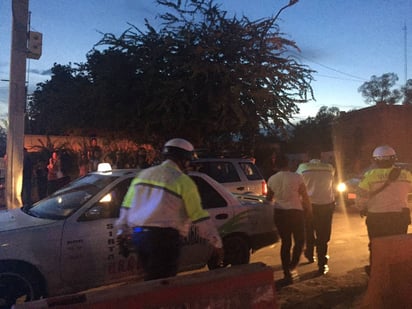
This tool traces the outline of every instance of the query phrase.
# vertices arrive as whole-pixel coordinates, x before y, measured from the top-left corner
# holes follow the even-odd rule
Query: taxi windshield
[[[118,177],[99,174],[88,174],[72,182],[63,188],[55,192],[46,198],[34,204],[27,213],[35,217],[58,220],[65,219],[81,207],[94,196],[117,178]]]

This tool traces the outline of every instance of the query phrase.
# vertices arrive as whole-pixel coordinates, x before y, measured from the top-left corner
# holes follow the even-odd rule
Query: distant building
[[[412,162],[412,105],[391,105],[379,104],[366,108],[344,113],[334,122],[333,129],[334,149],[336,154],[339,154],[336,164],[341,166],[344,173],[357,173],[361,172],[370,165],[372,153],[375,147],[385,144],[392,146],[396,151],[400,162]]]

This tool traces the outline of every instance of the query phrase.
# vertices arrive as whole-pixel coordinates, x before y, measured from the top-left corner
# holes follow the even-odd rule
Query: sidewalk
[[[299,308],[312,309],[328,308],[341,309],[354,308],[358,307],[367,288],[368,278],[363,268],[358,268],[348,272],[347,274],[338,276],[339,275],[328,274],[320,277],[302,278],[297,282],[279,289],[276,294],[277,301],[281,309],[290,309]]]

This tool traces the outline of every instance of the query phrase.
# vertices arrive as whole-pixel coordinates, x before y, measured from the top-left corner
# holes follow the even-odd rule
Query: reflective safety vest
[[[404,208],[408,207],[408,195],[412,190],[412,175],[408,170],[402,169],[398,178],[378,193],[367,200],[367,208],[368,212],[378,213],[387,212],[399,212]],[[368,193],[373,192],[383,186],[387,179],[392,168],[378,168],[367,171],[358,185],[361,190],[361,194],[366,198]],[[362,191],[366,192],[366,194],[362,194]]]
[[[166,160],[160,165],[142,170],[138,174],[132,181],[128,191],[125,196],[122,205],[121,213],[118,221],[116,225],[132,227],[139,226],[172,227],[179,231],[181,235],[187,236],[191,222],[195,223],[202,220],[209,219],[209,213],[201,207],[201,199],[196,185],[190,177],[182,172],[174,162],[170,160]]]
[[[302,175],[312,204],[318,204],[320,205],[329,204],[335,201],[335,195],[334,180],[335,170],[333,166],[328,163],[324,163],[317,159],[313,159],[308,162],[300,164],[296,172]]]

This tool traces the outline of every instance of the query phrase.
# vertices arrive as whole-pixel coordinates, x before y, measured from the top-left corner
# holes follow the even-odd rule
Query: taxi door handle
[[[228,218],[228,214],[219,214],[215,216],[215,219],[221,219],[219,220],[223,219],[227,219]]]
[[[237,187],[236,189],[240,191],[242,191],[246,188],[242,186],[243,187]]]

